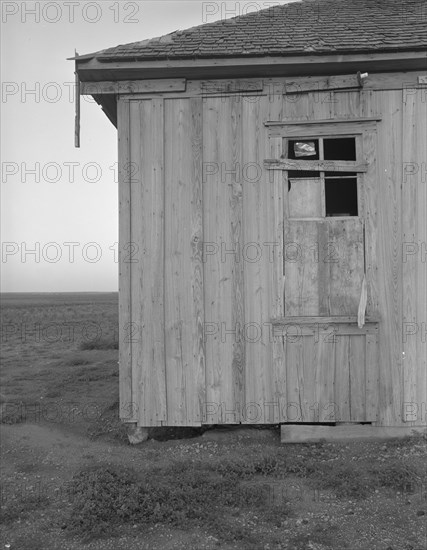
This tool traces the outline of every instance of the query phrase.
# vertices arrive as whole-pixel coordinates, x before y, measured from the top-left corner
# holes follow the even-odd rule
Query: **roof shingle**
[[[238,57],[288,56],[312,54],[331,54],[380,52],[414,50],[427,50],[427,0],[304,0],[275,6],[260,11],[176,32],[160,37],[115,47],[94,54],[99,62],[165,59],[188,59]]]

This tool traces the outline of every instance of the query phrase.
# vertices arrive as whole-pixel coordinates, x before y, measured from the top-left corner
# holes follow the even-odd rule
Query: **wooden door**
[[[270,166],[283,169],[284,235],[283,269],[284,281],[284,355],[286,366],[287,403],[293,413],[286,421],[315,422],[352,421],[356,422],[377,420],[378,381],[377,350],[378,330],[377,323],[367,323],[362,327],[358,326],[357,320],[367,269],[364,200],[364,176],[369,167],[363,155],[363,133],[342,131],[338,137],[324,125],[317,134],[314,125],[311,129],[291,128],[288,135],[272,138],[281,140],[281,159],[272,159]]]

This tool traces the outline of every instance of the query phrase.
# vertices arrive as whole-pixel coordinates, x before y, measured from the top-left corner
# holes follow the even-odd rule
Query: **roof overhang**
[[[101,82],[140,81],[161,79],[165,84],[167,80],[183,78],[189,80],[220,79],[253,78],[329,76],[362,73],[403,72],[420,70],[427,71],[427,51],[421,51],[376,53],[335,55],[313,55],[286,57],[256,57],[196,59],[192,60],[186,59],[109,62],[100,62],[94,54],[74,58],[79,81],[91,83]],[[91,94],[113,124],[117,127],[117,96],[113,92],[105,94]]]
[[[85,56],[76,58],[77,71],[81,81],[112,81],[142,79],[169,78],[203,79],[239,77],[248,78],[253,77],[334,75],[360,71],[379,72],[422,70],[427,70],[427,51],[406,51],[404,52],[392,52],[357,54],[318,55],[267,57],[257,57],[194,59],[153,60],[141,61],[101,62],[94,57]]]

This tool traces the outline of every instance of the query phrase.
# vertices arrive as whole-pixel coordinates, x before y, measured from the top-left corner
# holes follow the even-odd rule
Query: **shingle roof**
[[[99,62],[163,59],[196,59],[203,58],[283,56],[381,52],[427,49],[427,0],[304,0],[275,6],[260,11],[171,33],[165,36],[119,46],[98,52],[95,56]]]

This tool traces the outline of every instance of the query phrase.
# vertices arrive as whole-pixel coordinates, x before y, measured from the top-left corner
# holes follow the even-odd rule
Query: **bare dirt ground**
[[[209,549],[414,550],[426,549],[426,440],[419,436],[398,441],[280,446],[278,429],[210,430],[200,436],[194,431],[153,431],[155,439],[135,447],[129,446],[123,427],[118,421],[117,296],[113,294],[77,295],[6,295],[2,301],[2,409],[1,442],[2,520],[0,548],[21,549],[134,549],[149,550]]]

